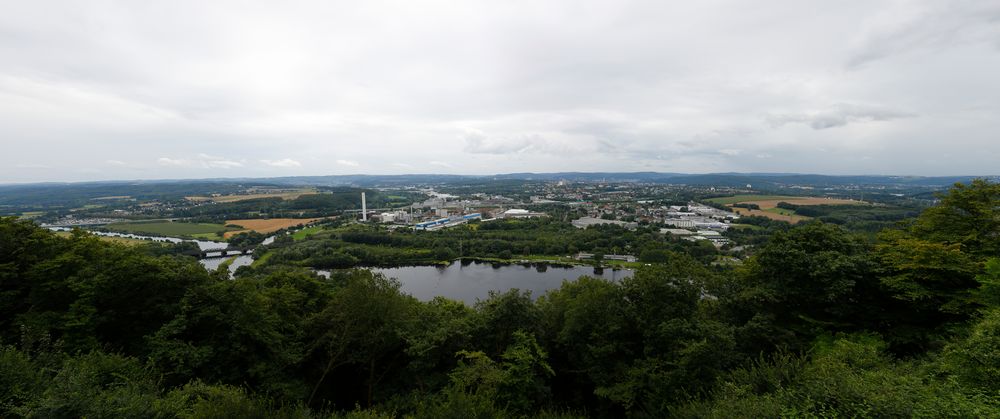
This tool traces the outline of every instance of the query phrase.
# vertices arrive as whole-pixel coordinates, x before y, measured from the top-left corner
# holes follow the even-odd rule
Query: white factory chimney
[[[367,217],[366,200],[365,192],[361,192],[362,206],[362,221],[367,221]]]

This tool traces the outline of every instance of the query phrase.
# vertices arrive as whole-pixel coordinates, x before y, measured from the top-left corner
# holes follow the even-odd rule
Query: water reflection
[[[372,268],[371,270],[396,278],[401,282],[401,290],[421,300],[427,301],[439,296],[463,301],[471,305],[478,299],[487,299],[490,290],[504,292],[514,288],[531,291],[534,298],[541,296],[548,290],[560,287],[563,281],[573,281],[582,276],[598,277],[616,281],[632,276],[633,271],[628,269],[614,270],[579,266],[565,267],[536,264],[525,266],[519,264],[509,265],[463,261],[444,266],[418,266],[387,268]],[[329,276],[330,271],[316,271],[322,275]]]

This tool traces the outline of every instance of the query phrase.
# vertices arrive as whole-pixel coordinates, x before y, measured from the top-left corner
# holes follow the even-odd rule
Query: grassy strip
[[[314,226],[310,227],[306,227],[302,229],[297,231],[291,235],[293,239],[297,241],[302,240],[323,230],[323,226]]]
[[[260,257],[256,259],[252,262],[250,266],[254,268],[256,268],[265,265],[267,262],[274,254],[273,252],[266,252]]]
[[[221,224],[205,223],[193,223],[162,221],[155,221],[153,222],[130,222],[109,224],[104,227],[108,230],[137,234],[154,235],[170,237],[192,238],[209,239],[216,240],[220,239],[217,232],[224,231],[238,230]]]
[[[128,246],[133,246],[140,245],[146,243],[150,243],[150,241],[146,240],[123,237],[102,236],[98,235],[93,235],[103,241],[124,244]],[[68,237],[72,236],[72,233],[68,231],[58,231],[54,233],[60,237]]]
[[[216,270],[220,270],[229,271],[229,268],[232,263],[237,259],[237,256],[233,256],[222,262],[216,269]]]

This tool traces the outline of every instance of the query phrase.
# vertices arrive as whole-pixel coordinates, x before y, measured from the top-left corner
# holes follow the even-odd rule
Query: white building
[[[664,224],[675,227],[680,228],[695,228],[695,221],[691,220],[681,219],[665,219]]]
[[[529,218],[545,216],[547,214],[536,212],[531,212],[525,209],[509,209],[501,214],[501,218]]]

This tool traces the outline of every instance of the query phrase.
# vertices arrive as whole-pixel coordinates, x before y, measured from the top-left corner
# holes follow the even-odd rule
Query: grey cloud
[[[844,0],[816,12],[814,3],[791,0],[771,2],[672,2],[552,0],[529,6],[516,2],[477,1],[421,4],[398,0],[344,3],[309,0],[287,4],[237,1],[67,2],[39,0],[5,4],[0,26],[0,179],[15,181],[72,180],[328,174],[436,171],[482,174],[521,171],[575,170],[754,171],[787,171],[940,174],[996,171],[1000,106],[999,4],[994,0]],[[932,166],[922,162],[941,158],[939,138],[948,137],[955,155]],[[862,162],[828,158],[818,148],[835,155],[871,156]],[[80,161],[95,161],[101,173],[80,171]],[[48,170],[16,166],[28,163],[44,164]]]
[[[956,1],[899,3],[872,18],[869,26],[856,42],[856,45],[847,62],[849,68],[858,68],[868,63],[894,55],[925,48],[936,52],[955,45],[982,43],[991,44],[996,48],[1000,43],[1000,3],[993,0],[962,0]]]
[[[244,167],[244,163],[220,157],[216,157],[205,154],[199,154],[195,157],[191,158],[177,158],[161,157],[157,159],[157,163],[162,166],[189,168],[216,169],[231,169]]]
[[[915,113],[893,110],[877,106],[849,104],[838,104],[824,110],[804,113],[778,114],[767,115],[766,120],[771,126],[776,128],[791,123],[803,123],[816,130],[820,130],[844,126],[852,123],[872,121],[887,121],[895,119],[916,117]]]
[[[538,136],[523,136],[514,139],[502,138],[490,138],[485,133],[478,131],[468,131],[461,137],[465,144],[464,151],[476,154],[504,154],[521,153],[527,151],[533,147],[532,141],[539,141]]]
[[[520,133],[507,136],[491,136],[479,131],[466,132],[462,137],[465,144],[464,151],[468,153],[477,154],[512,155],[521,155],[527,153],[537,153],[549,155],[555,155],[584,150],[591,151],[600,147],[600,140],[592,138],[576,136],[569,133],[555,132],[547,135],[535,133]],[[562,138],[549,138],[558,136]]]

